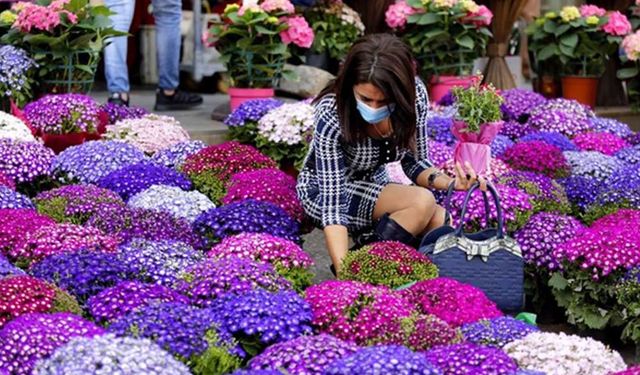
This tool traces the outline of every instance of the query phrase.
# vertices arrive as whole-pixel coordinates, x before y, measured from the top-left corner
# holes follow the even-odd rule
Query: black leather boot
[[[389,240],[401,242],[412,247],[417,248],[420,242],[420,239],[415,237],[387,214],[384,214],[376,226],[375,231],[379,241]]]

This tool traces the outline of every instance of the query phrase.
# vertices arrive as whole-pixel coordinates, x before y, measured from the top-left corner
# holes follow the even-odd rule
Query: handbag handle
[[[503,215],[499,197],[497,192],[495,188],[491,183],[487,183],[487,187],[492,196],[493,197],[497,212],[497,238],[502,239],[504,236],[503,219]],[[476,183],[468,191],[463,203],[461,213],[461,219],[454,233],[458,237],[463,235],[463,228],[464,218],[466,214],[467,208],[472,195],[480,186],[480,184]],[[486,212],[486,216],[489,217],[490,210],[485,205]],[[487,220],[487,224],[490,222]]]
[[[445,200],[445,211],[451,215],[451,200],[455,186],[455,180],[450,183],[447,190],[447,194]],[[488,197],[487,193],[484,191],[482,191],[485,209],[485,219],[487,223],[490,221],[490,209]],[[461,217],[461,222],[464,218],[464,213]]]

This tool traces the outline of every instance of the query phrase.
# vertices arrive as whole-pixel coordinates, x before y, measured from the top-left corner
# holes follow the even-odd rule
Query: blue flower
[[[397,374],[414,375],[441,375],[442,373],[438,368],[432,365],[422,353],[416,353],[403,346],[390,345],[388,346],[375,346],[362,348],[353,354],[349,355],[338,360],[329,365],[324,374],[329,375],[357,375],[374,373],[378,375],[393,375]]]
[[[481,345],[490,346],[501,348],[505,345],[511,342],[522,338],[531,333],[539,330],[537,327],[513,318],[505,316],[487,320],[481,320],[477,322],[463,325],[461,328],[462,333],[466,341]]]
[[[578,151],[578,149],[569,138],[559,133],[549,132],[537,132],[535,133],[527,134],[519,139],[518,142],[541,141],[546,143],[557,147],[563,151]]]
[[[192,187],[190,180],[175,170],[162,166],[149,163],[140,163],[127,166],[112,172],[100,179],[97,183],[98,186],[111,190],[117,193],[126,201],[137,193],[141,192],[154,185],[176,186],[184,190],[190,190]]]
[[[152,157],[153,161],[166,167],[178,170],[182,165],[188,156],[195,154],[206,147],[206,145],[203,141],[196,140],[179,143],[155,153]]]
[[[498,157],[504,153],[507,149],[514,145],[514,142],[508,137],[504,135],[497,135],[491,144],[491,154],[493,158]]]
[[[441,142],[448,145],[452,145],[456,140],[451,131],[451,127],[453,123],[453,119],[450,117],[433,116],[428,118],[427,131],[430,138],[436,141]]]
[[[27,208],[34,209],[35,207],[29,198],[5,186],[0,186],[0,209],[6,208],[9,209],[14,209]]]
[[[225,125],[230,126],[244,126],[246,122],[251,121],[256,122],[269,111],[282,105],[284,103],[280,100],[274,99],[255,99],[243,103],[224,120]]]

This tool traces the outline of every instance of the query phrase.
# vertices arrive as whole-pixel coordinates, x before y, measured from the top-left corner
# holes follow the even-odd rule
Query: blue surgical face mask
[[[357,104],[357,108],[360,113],[361,117],[367,122],[371,124],[376,124],[384,120],[389,117],[395,108],[395,104],[391,104],[378,108],[373,108],[361,101],[356,98]]]

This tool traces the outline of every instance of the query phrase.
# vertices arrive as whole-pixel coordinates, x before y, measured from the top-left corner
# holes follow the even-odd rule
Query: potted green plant
[[[112,13],[104,6],[92,6],[88,0],[39,0],[33,3],[25,2],[16,3],[11,9],[10,13],[0,19],[4,27],[9,27],[0,40],[4,44],[14,45],[27,50],[38,65],[38,75],[41,85],[40,90],[45,93],[65,93],[72,92],[87,93],[91,90],[100,55],[109,37],[127,35],[112,29],[109,17]]]
[[[488,41],[492,34],[489,28],[493,15],[487,7],[478,5],[472,0],[434,0],[430,1],[414,0],[399,0],[388,8],[385,16],[387,25],[403,38],[412,49],[421,66],[421,73],[429,82],[430,96],[435,102],[445,95],[455,86],[469,87],[475,79],[472,74],[474,60],[485,52]]]
[[[284,63],[290,55],[289,46],[292,43],[303,48],[310,48],[314,39],[314,34],[304,17],[295,14],[295,8],[289,0],[253,0],[243,1],[242,5],[232,4],[226,7],[222,16],[222,23],[213,25],[209,32],[208,39],[219,52],[232,82],[229,92],[232,111],[246,100],[274,97],[274,86],[283,75],[290,74],[284,70]]]
[[[622,38],[631,31],[631,25],[626,17],[619,12],[607,12],[603,9],[592,5],[584,5],[579,8],[572,6],[565,7],[559,12],[549,12],[543,17],[537,19],[527,30],[531,38],[530,48],[538,62],[557,67],[562,75],[562,88],[564,97],[577,100],[594,108],[599,77],[603,74],[607,59],[616,52]]]
[[[621,46],[624,53],[621,57],[623,64],[623,66],[617,73],[618,78],[627,82],[627,90],[630,103],[636,112],[640,107],[640,79],[638,78],[640,75],[640,30],[632,34],[626,36],[622,42]]]

